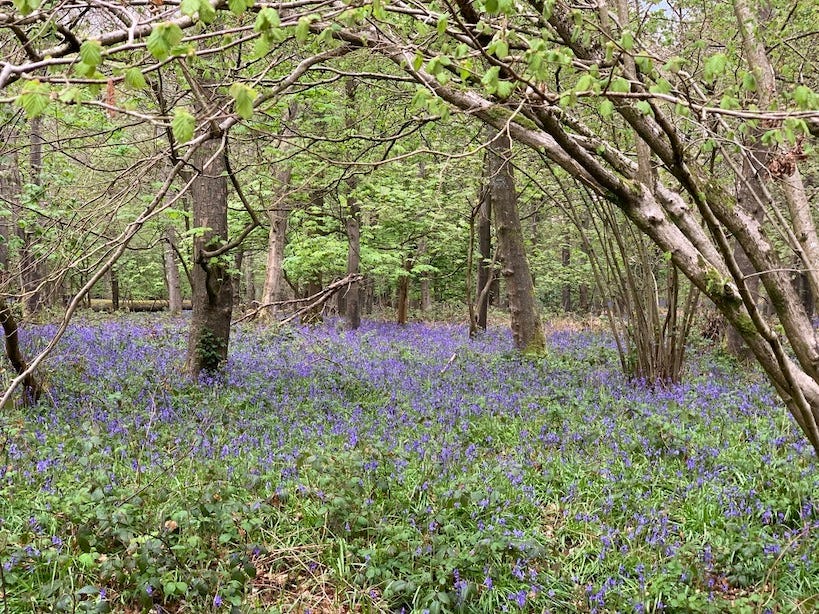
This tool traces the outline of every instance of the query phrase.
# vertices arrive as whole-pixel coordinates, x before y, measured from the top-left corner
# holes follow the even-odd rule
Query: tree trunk
[[[4,299],[0,299],[0,324],[4,332],[6,354],[18,375],[24,372],[29,367],[19,348],[18,326],[14,316]],[[43,387],[35,375],[31,373],[26,376],[23,381],[23,402],[27,404],[37,402],[42,395]]]
[[[265,319],[274,319],[278,309],[276,302],[282,300],[283,280],[283,264],[290,207],[285,202],[288,198],[292,173],[290,165],[286,162],[281,162],[274,175],[274,179],[277,186],[275,201],[267,210],[269,226],[267,257],[264,282],[262,292],[260,318]],[[283,116],[283,128],[278,143],[278,150],[285,155],[293,146],[285,139],[294,133],[287,124],[295,119],[298,109],[296,102],[292,102]]]
[[[176,252],[174,248],[175,236],[174,228],[168,227],[165,232],[164,251],[164,262],[166,286],[168,294],[169,308],[171,315],[179,315],[182,311],[182,301],[179,272],[176,259]]]
[[[478,222],[478,246],[479,250],[478,279],[476,292],[477,300],[477,317],[476,322],[477,328],[486,331],[487,327],[488,310],[493,280],[493,271],[491,249],[491,226],[492,204],[491,194],[487,190],[480,204],[477,218]],[[488,158],[486,170],[490,183],[491,181],[491,170]]]
[[[347,276],[360,273],[360,208],[356,200],[350,197],[349,204],[349,213],[346,226],[348,242]],[[358,281],[350,284],[345,293],[345,305],[347,325],[351,330],[359,329],[361,322],[360,295],[360,285]]]
[[[46,276],[44,256],[36,254],[34,247],[36,242],[35,232],[42,222],[40,216],[35,213],[29,213],[23,223],[18,225],[18,236],[20,240],[20,283],[23,294],[23,314],[25,318],[37,313],[44,306],[44,280]],[[32,197],[37,200],[42,198],[41,188],[42,184],[43,149],[42,122],[41,118],[33,118],[30,125],[30,145],[29,154],[30,176],[29,180],[32,187]],[[18,214],[22,217],[23,213],[21,208]]]
[[[244,299],[247,305],[253,306],[256,302],[256,286],[254,274],[254,252],[248,252],[245,258],[244,267],[244,280],[245,292]]]
[[[561,291],[561,302],[564,313],[572,312],[572,288],[570,283],[565,279]],[[567,278],[569,274],[568,270],[571,265],[571,249],[568,243],[564,243],[561,249],[561,264],[563,268],[564,276]],[[568,242],[568,237],[565,238]]]
[[[110,279],[111,293],[112,310],[115,311],[119,310],[120,306],[120,289],[118,276],[116,268],[112,267],[109,272]]]
[[[233,305],[237,307],[241,306],[242,300],[242,269],[244,257],[244,249],[239,246],[234,257],[234,268],[233,291]]]
[[[188,353],[186,366],[190,374],[197,378],[202,371],[210,373],[215,372],[227,358],[233,302],[232,280],[226,255],[213,258],[206,253],[216,249],[228,238],[227,215],[227,188],[226,167],[220,139],[212,138],[201,145],[193,157],[193,164],[198,174],[190,188],[193,211],[193,228],[206,229],[194,239],[194,248],[192,274],[192,303],[193,311],[189,336]]]
[[[490,196],[495,216],[498,239],[503,256],[502,275],[506,283],[511,317],[511,327],[516,348],[524,352],[538,354],[545,352],[546,346],[545,338],[535,301],[533,283],[525,250],[517,204],[517,198],[511,161],[511,143],[508,133],[501,131],[489,144]]]
[[[410,274],[413,264],[411,258],[407,258],[404,265],[405,273],[401,275],[398,281],[398,291],[396,313],[396,320],[399,325],[404,325],[408,322],[409,300]]]

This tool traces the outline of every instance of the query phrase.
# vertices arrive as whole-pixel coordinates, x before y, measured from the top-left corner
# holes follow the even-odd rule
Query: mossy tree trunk
[[[227,214],[227,187],[226,168],[221,139],[213,138],[202,144],[193,157],[193,164],[198,175],[193,182],[190,189],[193,206],[193,227],[202,230],[196,236],[194,242],[193,266],[191,272],[193,313],[191,322],[186,366],[189,373],[196,378],[203,371],[211,373],[217,371],[227,357],[233,301],[233,279],[227,254],[215,257],[208,256],[208,252],[217,250],[228,238]]]
[[[508,133],[501,131],[489,144],[489,197],[494,212],[499,245],[503,258],[501,273],[506,282],[514,343],[517,349],[527,353],[540,354],[546,350],[545,337],[536,305],[532,278],[525,249],[517,203],[511,155],[511,143]]]

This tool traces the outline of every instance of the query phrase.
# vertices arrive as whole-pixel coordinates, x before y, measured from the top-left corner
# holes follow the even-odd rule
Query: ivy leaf
[[[181,144],[188,142],[193,138],[196,122],[195,118],[190,112],[183,108],[177,108],[174,112],[174,116],[171,123],[172,133],[177,142]]]
[[[169,57],[171,50],[183,39],[183,33],[180,27],[173,23],[166,22],[156,26],[151,33],[146,42],[146,46],[149,52],[158,60],[163,60]]]
[[[28,119],[31,119],[40,116],[44,112],[48,105],[50,100],[50,91],[48,85],[40,83],[37,79],[26,83],[21,93],[14,102],[23,109]]]
[[[234,105],[236,113],[243,119],[248,120],[253,116],[254,111],[253,102],[257,95],[256,91],[244,84],[240,83],[234,83],[229,90],[229,94],[234,100]]]
[[[82,42],[79,54],[81,61],[90,66],[95,68],[102,63],[102,47],[100,41],[91,39]]]
[[[145,78],[141,71],[137,68],[129,68],[124,75],[124,84],[130,89],[139,90],[145,88],[146,84]]]

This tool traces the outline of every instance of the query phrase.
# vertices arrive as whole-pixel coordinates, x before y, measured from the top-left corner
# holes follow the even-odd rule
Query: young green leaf
[[[309,33],[310,24],[310,20],[306,17],[300,17],[298,21],[297,25],[295,29],[295,37],[298,43],[303,43],[307,40]]]
[[[228,6],[231,12],[237,16],[242,14],[249,8],[253,6],[253,0],[228,0]]]
[[[236,113],[243,119],[248,120],[253,116],[254,111],[253,102],[258,94],[253,89],[246,85],[241,83],[234,83],[229,90],[229,94],[234,100],[234,105]]]
[[[193,137],[196,125],[196,121],[194,116],[190,112],[183,108],[177,108],[174,112],[174,116],[171,123],[172,132],[175,139],[181,144],[190,141]]]
[[[17,10],[23,15],[28,15],[36,10],[40,5],[40,0],[12,0],[12,3]]]
[[[102,48],[101,43],[97,40],[89,39],[82,43],[79,54],[81,61],[88,65],[96,68],[98,66],[102,63]]]
[[[613,114],[614,110],[614,106],[612,102],[607,99],[603,99],[598,106],[598,110],[601,116],[605,118],[609,117]]]
[[[713,81],[718,77],[724,73],[727,65],[727,56],[722,53],[717,53],[707,59],[704,65],[704,72],[703,76],[706,81]]]
[[[216,11],[215,9],[208,0],[199,0],[199,5],[198,10],[199,18],[203,23],[208,24],[213,22],[216,18]]]
[[[274,28],[278,28],[280,25],[280,18],[278,13],[274,8],[266,7],[259,11],[254,26],[254,31],[261,32]]]
[[[146,42],[146,46],[148,50],[156,59],[161,60],[167,59],[171,51],[183,38],[183,33],[180,27],[173,23],[166,22],[158,25],[154,28]]]
[[[130,89],[138,90],[143,89],[146,85],[145,77],[139,69],[134,67],[127,70],[124,75],[124,84]]]
[[[41,116],[49,104],[50,96],[50,91],[48,85],[40,83],[37,79],[26,83],[21,93],[16,100],[16,104],[22,108],[29,119]]]

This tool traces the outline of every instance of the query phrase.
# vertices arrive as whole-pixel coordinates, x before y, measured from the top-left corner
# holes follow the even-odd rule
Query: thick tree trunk
[[[172,315],[177,315],[181,314],[182,308],[182,301],[180,279],[176,258],[176,252],[174,248],[175,240],[175,231],[170,227],[165,230],[164,251],[164,260],[165,276],[169,305],[169,310]]]
[[[0,325],[4,331],[6,355],[18,375],[24,372],[28,367],[19,347],[18,326],[12,311],[3,299],[0,299]],[[43,392],[43,386],[32,372],[23,379],[23,403],[37,403]]]
[[[233,302],[232,279],[225,254],[215,258],[207,256],[207,252],[217,249],[228,238],[227,215],[227,187],[226,168],[220,139],[214,138],[205,142],[196,152],[193,159],[195,169],[199,174],[194,180],[190,189],[193,206],[193,226],[207,230],[195,237],[192,273],[192,301],[193,311],[189,336],[188,353],[186,366],[190,374],[196,377],[203,371],[210,373],[215,372],[227,358]]]
[[[506,283],[511,317],[511,325],[515,346],[523,352],[539,354],[544,352],[546,348],[545,338],[535,300],[533,284],[525,249],[517,205],[517,198],[511,161],[511,144],[509,135],[501,130],[489,145],[490,195],[494,212],[499,243],[503,256],[502,274]]]

